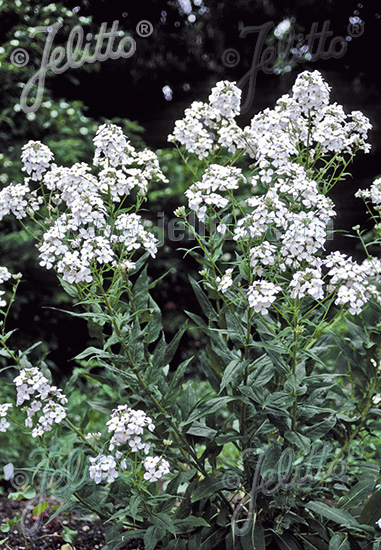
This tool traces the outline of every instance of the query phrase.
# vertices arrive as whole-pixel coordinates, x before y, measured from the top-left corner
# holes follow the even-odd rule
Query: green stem
[[[98,449],[90,443],[90,442],[76,427],[67,417],[64,420],[65,423],[82,439],[86,445],[90,447],[92,450],[98,454],[99,453],[99,449]]]
[[[298,321],[298,315],[299,309],[297,306],[296,300],[294,300],[293,330],[293,337],[292,362],[292,373],[294,377],[293,384],[294,387],[293,392],[292,420],[291,430],[294,431],[296,426],[297,404],[296,374],[297,356],[297,351],[298,329],[299,324]]]

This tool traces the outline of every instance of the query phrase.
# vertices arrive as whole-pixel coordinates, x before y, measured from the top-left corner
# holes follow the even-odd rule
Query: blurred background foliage
[[[372,151],[370,155],[359,157],[352,169],[353,179],[336,190],[333,198],[338,206],[335,239],[327,245],[357,255],[354,240],[343,237],[340,230],[349,230],[356,223],[367,224],[367,219],[359,200],[352,198],[356,189],[368,186],[380,172],[380,155],[381,100],[375,54],[381,27],[381,4],[366,0],[361,3],[344,0],[285,0],[281,3],[269,0],[144,0],[138,2],[101,0],[73,0],[52,3],[47,0],[0,0],[0,167],[0,186],[22,181],[20,158],[21,147],[30,139],[39,140],[53,149],[57,164],[70,165],[76,162],[91,162],[93,152],[92,139],[99,124],[108,121],[121,126],[137,149],[146,145],[156,150],[170,183],[152,188],[146,206],[147,218],[162,238],[158,259],[150,264],[151,274],[156,277],[167,271],[168,275],[155,289],[154,298],[162,309],[166,331],[171,335],[185,320],[183,310],[196,311],[186,273],[197,273],[197,267],[189,255],[178,249],[194,245],[185,239],[169,240],[167,231],[174,209],[185,203],[183,194],[191,180],[176,150],[168,146],[167,136],[192,100],[206,100],[211,87],[220,79],[239,80],[251,70],[257,35],[250,34],[244,39],[240,35],[242,28],[273,22],[265,43],[278,49],[276,69],[271,75],[258,71],[255,93],[249,111],[239,117],[238,123],[246,125],[255,113],[274,104],[275,100],[290,89],[299,71],[319,69],[333,89],[333,100],[343,104],[346,111],[359,108],[370,118],[374,128],[371,134]],[[45,354],[47,362],[57,380],[71,372],[74,366],[72,359],[87,344],[87,328],[84,323],[52,308],[66,309],[70,308],[70,298],[58,287],[54,274],[39,267],[33,241],[13,219],[7,218],[0,223],[0,262],[14,272],[21,272],[23,277],[8,328],[18,328],[14,342],[23,350],[37,341],[43,342],[34,354]],[[130,58],[83,64],[80,68],[67,70],[59,75],[47,72],[42,103],[37,112],[25,113],[19,104],[23,87],[39,68],[48,34],[35,28],[62,22],[52,44],[65,46],[71,29],[78,24],[94,37],[104,22],[110,30],[115,20],[121,35],[131,35],[136,42],[136,53]],[[341,36],[347,41],[347,51],[343,57],[326,56],[310,63],[305,48],[306,37],[315,23],[318,32],[322,30],[324,21],[329,21],[331,37]],[[194,330],[188,332],[179,351],[181,361],[203,346],[202,336]],[[22,47],[28,52],[29,62],[21,68],[12,64],[12,51]],[[223,64],[224,53],[229,47],[239,52],[239,62],[234,66]],[[137,27],[142,19],[152,23],[153,33],[149,36],[138,36]],[[358,36],[350,34],[352,17],[359,18],[363,32]],[[298,52],[298,60],[284,52],[287,39]],[[93,54],[95,41],[89,41]]]

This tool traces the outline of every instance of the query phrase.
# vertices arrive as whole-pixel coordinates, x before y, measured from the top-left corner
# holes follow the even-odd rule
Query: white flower
[[[95,166],[102,165],[107,167],[108,164],[114,167],[127,162],[133,157],[135,151],[124,135],[122,129],[116,125],[108,124],[104,124],[99,127],[93,141],[96,147],[94,158],[93,162]]]
[[[144,447],[144,444],[142,444],[142,440],[141,437],[137,436],[135,436],[135,437],[129,440],[128,442],[130,446],[132,451],[135,452]]]
[[[30,175],[32,180],[40,180],[43,174],[48,168],[53,158],[53,154],[48,147],[37,141],[30,140],[27,144],[22,147],[22,153],[21,158],[24,165],[23,170],[27,172],[28,175]]]
[[[143,464],[146,471],[144,475],[144,479],[153,482],[157,481],[159,479],[170,471],[170,466],[168,461],[161,456],[156,456],[154,457],[150,456],[145,458]]]
[[[253,308],[255,312],[260,313],[264,315],[268,313],[268,309],[275,300],[276,298],[276,294],[283,290],[279,286],[265,280],[260,280],[253,283],[248,289],[248,296],[249,306]]]
[[[299,271],[294,274],[290,284],[291,290],[290,297],[302,299],[308,294],[317,300],[320,300],[324,298],[322,274],[319,269],[314,269],[308,268],[303,271]]]
[[[7,428],[11,425],[10,424],[5,417],[6,417],[9,407],[10,409],[13,405],[10,403],[3,403],[5,404],[0,404],[0,432],[6,432]]]
[[[242,90],[235,85],[235,82],[223,81],[219,81],[211,91],[209,98],[210,106],[220,112],[222,117],[229,118],[234,118],[240,114],[240,106]]]
[[[264,266],[272,266],[275,262],[275,258],[277,250],[275,246],[265,241],[256,247],[251,248],[250,253],[250,263],[253,268],[253,272],[258,275],[262,276]]]
[[[321,109],[329,103],[330,92],[330,88],[318,71],[309,72],[305,71],[299,74],[292,89],[293,99],[300,105],[302,112],[314,111],[318,113]]]
[[[194,183],[185,193],[189,202],[189,208],[195,211],[200,220],[205,220],[206,211],[209,206],[213,206],[219,209],[225,207],[229,202],[228,198],[224,197],[220,193],[226,191],[230,191],[238,188],[240,181],[245,182],[246,180],[243,176],[241,169],[230,166],[223,166],[215,164],[211,164],[205,172],[201,181]]]
[[[229,268],[222,277],[217,277],[216,280],[217,285],[217,290],[223,293],[224,294],[233,283],[232,276],[233,268]]]
[[[0,404],[0,417],[5,417],[9,408],[13,407],[14,406],[10,403],[3,403],[5,404]]]
[[[143,435],[146,427],[149,431],[153,431],[155,428],[151,418],[147,416],[145,412],[141,410],[135,410],[130,408],[125,405],[122,405],[113,410],[110,418],[106,423],[109,432],[114,432],[114,434],[110,441],[109,450],[113,450],[115,446],[120,446],[123,444],[128,442],[130,447],[133,452],[142,449],[146,452],[147,444],[149,450],[149,444],[144,443],[141,436]]]
[[[178,142],[185,147],[188,152],[196,154],[200,160],[208,156],[213,149],[215,138],[208,128],[213,125],[213,120],[220,117],[220,113],[212,109],[209,105],[198,102],[193,102],[189,108],[185,110],[185,115],[183,120],[176,121],[174,130],[172,135],[168,136],[168,141],[174,142]]]
[[[85,437],[86,439],[91,442],[99,441],[102,435],[102,433],[100,432],[90,432],[85,435]]]
[[[12,276],[12,275],[6,267],[0,267],[0,284],[2,284],[6,281],[10,279]]]
[[[34,397],[27,409],[27,418],[24,424],[30,428],[34,425],[32,419],[40,410],[42,412],[37,421],[38,425],[33,429],[32,434],[33,437],[41,436],[45,432],[51,431],[53,423],[60,423],[66,416],[66,409],[63,405],[67,403],[67,399],[56,386],[51,386],[46,378],[39,369],[35,367],[22,369],[19,374],[14,380],[17,391],[17,405],[20,406],[26,401],[30,401],[32,396]],[[55,400],[60,401],[61,404],[56,403]]]
[[[111,455],[105,455],[101,454],[94,458],[92,457],[89,459],[91,464],[89,468],[89,474],[92,479],[98,484],[105,480],[109,483],[111,483],[115,481],[119,475],[116,469],[116,463],[115,458]]]
[[[21,219],[27,216],[28,202],[26,197],[30,192],[28,185],[20,184],[12,184],[0,191],[0,220],[11,212],[17,219]]]

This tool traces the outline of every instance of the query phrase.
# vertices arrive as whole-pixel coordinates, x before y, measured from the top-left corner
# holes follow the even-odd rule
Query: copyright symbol
[[[222,63],[227,67],[235,67],[240,61],[240,56],[239,52],[235,49],[231,48],[229,48],[222,53],[221,60],[222,58]]]
[[[152,23],[147,20],[142,20],[137,24],[136,29],[136,31],[139,36],[143,37],[147,37],[151,35],[153,31],[153,27]]]
[[[364,32],[364,26],[363,22],[358,22],[354,23],[349,23],[347,29],[349,35],[353,38],[355,38],[361,36]]]
[[[13,65],[17,67],[24,67],[29,61],[29,55],[28,53],[25,49],[21,48],[15,48],[17,49],[13,50],[10,56],[10,60]]]
[[[233,489],[239,487],[240,483],[240,476],[237,474],[227,472],[223,474],[222,478],[223,486],[228,489]]]
[[[14,474],[13,478],[10,480],[13,487],[16,489],[20,488],[29,483],[29,475],[22,471],[16,471]]]

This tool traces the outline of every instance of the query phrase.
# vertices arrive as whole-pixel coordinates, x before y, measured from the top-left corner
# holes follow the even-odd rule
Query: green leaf
[[[360,516],[359,521],[363,524],[374,526],[376,522],[381,518],[381,490],[377,490],[369,499],[364,507]]]
[[[165,358],[165,353],[166,347],[164,335],[162,335],[155,348],[152,357],[152,363],[155,367],[156,368],[160,368],[166,366],[168,363]]]
[[[330,418],[324,418],[321,422],[315,423],[311,426],[305,426],[301,429],[304,435],[307,435],[309,439],[314,441],[320,439],[335,425],[337,420],[335,416],[331,416]],[[301,411],[303,407],[301,405],[300,409]]]
[[[184,310],[184,312],[194,323],[197,328],[201,328],[206,329],[207,327],[207,325],[203,319],[199,316],[193,313],[186,310]]]
[[[162,319],[161,312],[159,308],[152,298],[150,298],[149,303],[151,310],[151,319],[147,325],[144,332],[145,334],[144,338],[144,342],[149,344],[155,342],[159,336],[162,328]]]
[[[75,542],[75,541],[78,536],[78,531],[72,530],[68,527],[67,526],[63,526],[62,537],[64,541],[70,543],[70,544]]]
[[[11,493],[7,497],[18,501],[24,499],[28,499],[28,500],[33,498],[36,496],[36,492],[34,488],[31,486],[29,486],[23,491]]]
[[[275,373],[275,369],[273,363],[269,357],[265,354],[256,360],[255,360],[250,370],[256,369],[249,375],[248,381],[248,385],[251,386],[256,385],[262,387],[270,381],[273,377]]]
[[[91,338],[94,338],[101,343],[103,342],[103,328],[102,324],[96,322],[92,319],[89,319],[87,322],[88,331]]]
[[[311,501],[305,504],[305,508],[314,512],[344,527],[357,527],[361,524],[350,514],[340,509],[335,508],[331,507],[324,503],[317,501]]]
[[[150,517],[151,522],[157,527],[160,529],[175,535],[177,534],[176,527],[175,527],[172,519],[169,515],[162,512],[160,512]]]
[[[225,487],[225,482],[220,475],[218,478],[216,478],[211,476],[204,479],[198,484],[194,493],[192,497],[192,504],[204,498],[206,498],[214,494]]]
[[[227,366],[225,370],[221,381],[220,388],[220,393],[225,389],[227,385],[233,383],[238,376],[242,373],[248,364],[248,361],[244,361],[241,359],[233,359]]]
[[[6,522],[2,523],[0,527],[0,530],[4,533],[6,533],[10,531],[10,529],[17,525],[20,520],[21,520],[22,516],[20,515],[16,515],[15,517],[11,519],[7,519]]]
[[[210,301],[206,295],[201,289],[198,283],[189,275],[188,277],[191,284],[192,288],[204,314],[208,318],[215,322],[218,322],[218,316],[215,311]]]
[[[175,372],[172,376],[169,386],[169,390],[168,393],[178,388],[184,380],[184,376],[187,368],[193,359],[193,357],[191,357],[181,363],[180,364],[177,368]]]
[[[293,445],[300,449],[306,454],[308,454],[310,450],[311,444],[311,440],[307,437],[297,432],[288,430],[284,433],[285,440],[286,439]]]
[[[303,541],[303,549],[306,550],[328,550],[327,542],[325,542],[313,535],[299,535],[301,540]]]
[[[329,550],[350,550],[350,543],[349,543],[347,535],[344,533],[336,533],[331,539],[329,543]]]
[[[188,518],[180,519],[175,519],[173,522],[176,528],[177,533],[185,533],[195,528],[200,527],[209,527],[208,522],[204,519],[199,517],[191,516],[186,517]]]
[[[40,515],[49,507],[49,503],[46,501],[44,501],[33,508],[32,512],[32,516],[34,517],[38,517]]]
[[[155,525],[149,527],[144,535],[144,546],[145,550],[155,550],[157,543],[162,540],[166,533],[166,530],[159,527]]]
[[[276,443],[273,443],[265,450],[264,455],[262,460],[260,472],[262,477],[264,476],[266,477],[270,474],[275,471],[275,470],[279,465],[279,461],[282,455],[282,449],[280,445]]]
[[[355,485],[350,489],[350,491],[339,500],[338,505],[339,508],[347,510],[357,505],[365,500],[372,492],[374,488],[375,483],[374,479],[369,477],[361,480]]]
[[[250,531],[244,534],[239,536],[236,540],[240,542],[242,550],[266,550],[266,546],[265,539],[264,529],[261,523],[256,522],[254,526],[250,530]],[[254,527],[254,533],[252,532]]]
[[[292,536],[285,532],[281,535],[279,535],[274,532],[273,531],[273,536],[279,548],[279,550],[301,550],[301,547],[299,545]]]
[[[254,531],[254,543],[253,550],[266,550],[265,534],[264,529],[261,523],[256,522],[255,524]]]
[[[245,345],[246,341],[246,330],[243,325],[241,320],[228,309],[224,311],[226,311],[226,324],[228,328],[228,334],[231,341],[237,346],[241,346]]]
[[[62,279],[60,279],[60,283],[65,292],[70,296],[74,298],[78,297],[77,296],[77,291],[75,287]]]
[[[168,345],[165,350],[165,356],[164,360],[166,364],[170,363],[174,356],[178,348],[181,339],[185,331],[187,330],[188,326],[188,322],[185,322]]]
[[[191,423],[197,420],[206,415],[212,414],[218,411],[225,405],[233,401],[237,401],[236,397],[227,396],[217,397],[219,398],[210,399],[199,407],[196,408],[190,415],[186,421],[185,424]],[[242,397],[241,400],[242,403]]]
[[[218,432],[218,431],[205,425],[201,423],[196,421],[192,425],[186,432],[188,434],[200,437],[204,437],[211,440],[215,438]]]

